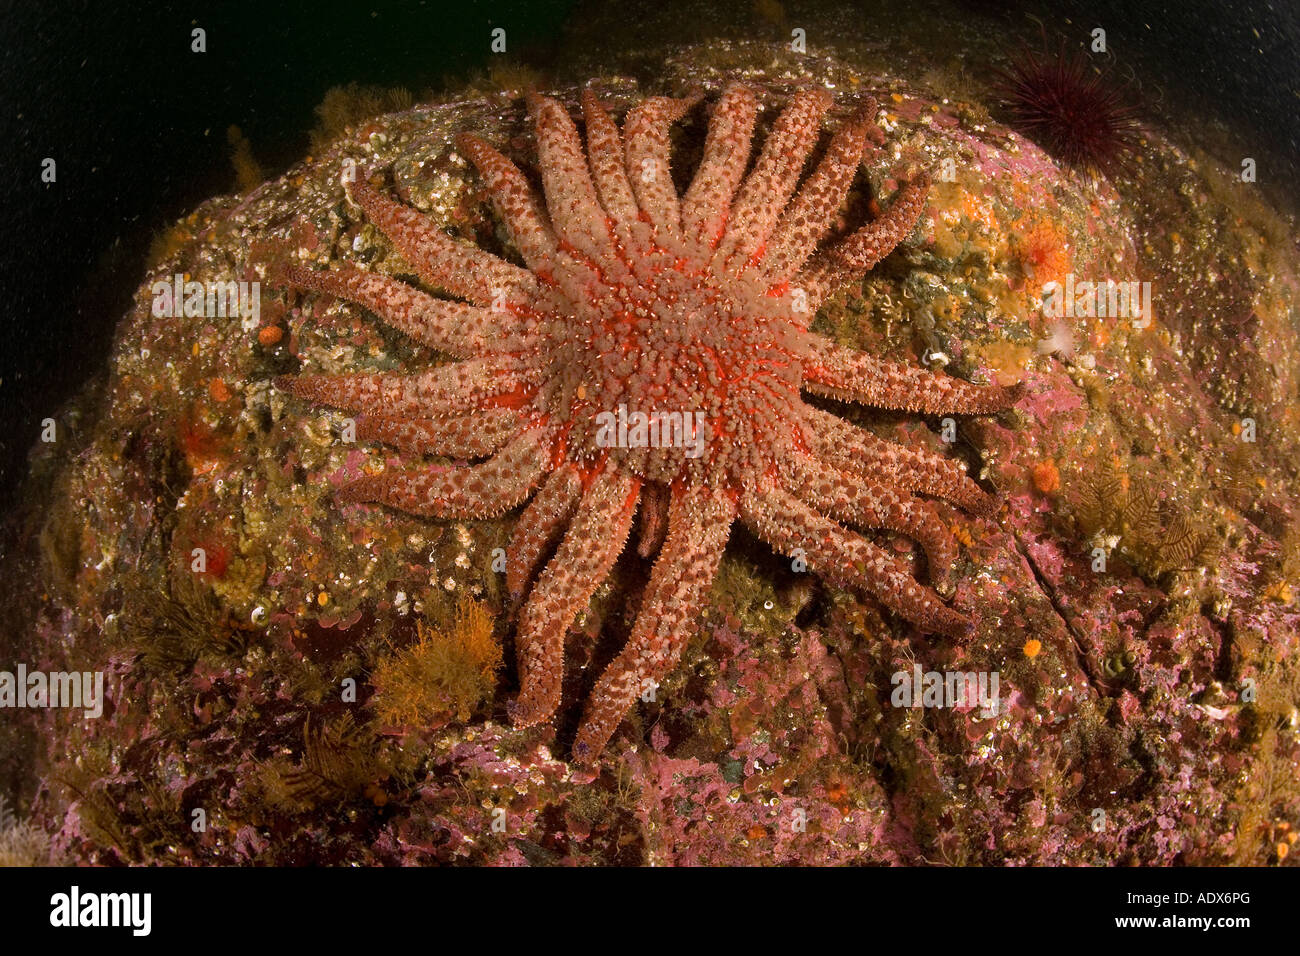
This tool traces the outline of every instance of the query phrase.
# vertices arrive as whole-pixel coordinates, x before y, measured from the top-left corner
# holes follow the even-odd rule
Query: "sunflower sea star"
[[[590,89],[582,94],[586,145],[565,108],[554,99],[531,94],[543,195],[539,197],[514,163],[478,137],[461,135],[457,147],[476,165],[525,268],[448,237],[437,225],[359,176],[350,195],[428,285],[465,301],[437,298],[404,282],[345,263],[330,272],[283,266],[280,284],[337,296],[365,307],[402,332],[461,361],[413,374],[302,375],[279,382],[301,398],[365,414],[357,434],[410,452],[487,459],[479,464],[394,470],[348,483],[338,497],[441,519],[497,515],[526,502],[508,548],[507,587],[519,610],[517,660],[521,689],[509,712],[520,728],[550,720],[560,704],[566,630],[616,563],[640,508],[639,552],[657,556],[628,644],[595,684],[573,749],[576,760],[590,768],[639,694],[671,671],[683,651],[737,518],[780,553],[801,553],[811,568],[833,582],[863,589],[922,630],[954,635],[971,626],[895,559],[845,525],[887,529],[918,540],[936,584],[945,585],[956,552],[952,537],[924,495],[944,497],[975,513],[992,514],[996,503],[952,461],[885,441],[801,400],[801,391],[848,402],[930,413],[989,413],[1010,407],[1016,390],[970,383],[873,358],[809,332],[808,325],[825,295],[871,269],[911,231],[921,212],[929,183],[923,174],[904,185],[885,214],[835,244],[823,242],[876,131],[870,102],[840,126],[815,169],[799,184],[832,99],[823,89],[798,92],[779,116],[747,176],[758,103],[751,89],[732,83],[712,110],[701,162],[687,191],[679,196],[670,174],[670,127],[695,101],[652,96],[629,111],[620,130]],[[663,425],[658,443],[609,426],[627,408]]]

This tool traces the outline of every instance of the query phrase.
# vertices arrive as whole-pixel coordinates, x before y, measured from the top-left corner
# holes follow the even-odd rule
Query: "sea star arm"
[[[972,627],[966,618],[946,606],[932,590],[921,585],[897,562],[876,546],[821,515],[792,495],[768,485],[748,488],[741,498],[741,520],[760,538],[782,553],[793,553],[796,548],[802,550],[810,567],[836,583],[865,589],[898,614],[926,631],[952,636],[966,635]]]
[[[799,91],[777,119],[752,171],[742,184],[733,205],[725,237],[718,250],[729,260],[728,268],[733,271],[743,269],[765,244],[796,185],[806,159],[817,142],[821,119],[831,104],[831,97],[824,89]]]
[[[351,197],[362,207],[368,218],[388,237],[425,282],[478,305],[489,307],[499,304],[527,306],[536,295],[537,283],[532,273],[471,245],[455,241],[415,209],[381,194],[361,175],[351,186]]]
[[[582,482],[577,467],[567,463],[551,473],[523,511],[513,529],[507,553],[506,572],[507,589],[513,602],[521,600],[529,583],[534,577],[547,551],[555,544],[564,528],[568,526],[582,496]]]
[[[484,405],[494,396],[510,392],[524,384],[524,376],[515,374],[489,359],[467,359],[413,375],[391,373],[330,375],[310,374],[276,378],[275,383],[280,387],[303,399],[349,411],[379,407],[392,416],[410,418],[432,418],[458,414]]]
[[[928,174],[920,173],[901,188],[886,214],[865,226],[829,250],[830,256],[856,275],[861,275],[872,269],[910,233],[923,210],[930,183]]]
[[[680,202],[673,183],[670,168],[670,124],[685,115],[698,98],[676,99],[659,96],[648,98],[628,112],[624,125],[625,153],[629,177],[640,209],[654,226],[662,246],[681,235]]]
[[[624,650],[606,669],[593,689],[574,747],[575,757],[588,766],[597,758],[622,719],[649,682],[659,681],[675,666],[691,634],[693,624],[716,575],[737,509],[729,495],[700,486],[680,490],[673,497],[668,520],[668,533],[652,571],[643,602]]]
[[[885,213],[836,245],[813,256],[804,269],[794,280],[794,284],[807,290],[814,312],[827,295],[851,280],[863,276],[882,260],[912,231],[923,210],[930,180],[923,172],[902,187]]]
[[[581,93],[581,103],[585,120],[589,165],[602,207],[616,222],[627,223],[637,219],[636,200],[626,171],[622,139],[617,125],[604,108],[593,90],[587,87]]]
[[[926,553],[931,579],[946,590],[956,553],[953,537],[930,504],[877,482],[859,480],[807,455],[793,454],[789,460],[790,481],[786,490],[810,504],[819,512],[842,522],[862,527],[879,528],[899,533],[918,541]]]
[[[870,121],[876,110],[875,100],[868,100],[858,111],[833,137],[823,159],[804,183],[777,223],[761,267],[767,282],[777,283],[787,281],[799,270],[828,230],[843,202],[864,153]]]
[[[627,540],[638,497],[639,481],[609,468],[592,479],[555,554],[538,579],[521,614],[517,640],[517,657],[521,691],[509,708],[513,724],[523,728],[550,719],[560,702],[563,671],[564,636],[569,626],[608,575]]]
[[[591,259],[599,262],[607,257],[611,246],[605,212],[601,207],[575,124],[565,108],[553,98],[532,94],[527,99],[535,123],[539,161],[547,207],[557,237]]]
[[[445,420],[397,417],[386,415],[367,415],[357,422],[357,440],[362,441],[376,441],[396,447],[407,454],[434,454],[459,458],[485,457],[493,452],[520,430],[520,417],[515,411],[502,408],[489,408]]]
[[[887,481],[907,491],[942,497],[955,503],[972,514],[990,516],[996,512],[998,501],[975,483],[963,469],[954,461],[884,440],[831,414],[809,406],[806,411],[808,426],[803,433],[811,452],[846,472]]]
[[[471,134],[462,134],[456,138],[457,147],[468,156],[480,173],[496,208],[514,244],[532,271],[553,269],[556,253],[556,240],[544,207],[523,173],[505,156],[480,138]]]
[[[723,238],[732,200],[744,174],[751,153],[750,146],[757,113],[757,101],[752,91],[741,83],[728,84],[715,107],[710,120],[701,162],[681,204],[681,217],[684,236],[701,242],[708,249],[715,248]]]
[[[818,395],[885,408],[937,414],[984,414],[1003,410],[1014,404],[1019,394],[1018,389],[992,385],[980,386],[946,375],[937,375],[924,369],[880,360],[866,353],[836,345],[817,335],[814,342],[813,353],[803,366],[804,389]]]
[[[338,493],[339,500],[346,503],[379,503],[416,515],[440,518],[467,518],[496,516],[520,504],[536,486],[546,470],[544,448],[552,433],[547,428],[535,428],[511,441],[494,456],[483,463],[435,470],[427,466],[364,477],[343,486]]]
[[[348,300],[374,312],[387,324],[429,347],[460,358],[521,348],[529,343],[528,337],[520,335],[519,320],[508,312],[497,313],[465,303],[438,299],[392,277],[362,270],[344,260],[335,270],[313,270],[295,266],[287,266],[278,275],[284,283],[299,289],[316,291]]]

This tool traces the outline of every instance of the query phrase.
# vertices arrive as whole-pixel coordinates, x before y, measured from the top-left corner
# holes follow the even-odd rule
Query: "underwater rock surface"
[[[589,684],[626,638],[650,564],[627,553],[570,634],[564,707],[554,727],[510,729],[512,630],[494,549],[504,548],[513,521],[435,522],[384,509],[336,507],[331,491],[394,453],[346,440],[345,414],[296,404],[270,382],[305,365],[322,372],[399,369],[433,357],[350,304],[273,289],[265,270],[285,243],[318,267],[346,258],[401,275],[411,271],[342,193],[343,161],[390,170],[398,195],[463,238],[511,254],[479,180],[451,143],[459,131],[479,134],[528,167],[535,154],[519,90],[416,107],[369,120],[286,173],[241,196],[216,197],[176,225],[118,332],[108,384],[68,413],[64,439],[38,448],[34,469],[44,496],[26,524],[28,563],[13,562],[8,583],[30,612],[16,658],[46,669],[104,670],[110,694],[101,718],[33,710],[4,743],[28,755],[27,819],[48,834],[50,855],[94,863],[1210,864],[1283,862],[1300,817],[1300,517],[1300,272],[1294,228],[1229,167],[1147,130],[1131,174],[1091,182],[993,119],[978,87],[953,88],[942,71],[892,74],[766,45],[726,43],[677,53],[652,85],[610,74],[593,85],[616,111],[651,93],[679,96],[742,76],[771,108],[810,84],[833,89],[837,116],[874,94],[887,140],[850,202],[890,195],[914,167],[935,177],[919,227],[884,264],[825,304],[812,328],[873,355],[1027,389],[1012,413],[950,422],[838,407],[845,417],[895,441],[964,459],[1005,504],[993,520],[936,503],[962,544],[953,603],[976,622],[972,638],[925,637],[866,597],[832,588],[742,535],[730,544],[697,634],[673,675],[623,722],[595,783],[574,783],[564,761]],[[184,283],[260,282],[256,306],[239,315],[171,315],[154,305],[179,274]],[[940,706],[896,706],[897,674],[996,673],[996,714],[969,692]],[[1151,314],[1100,317],[1084,286],[1104,281],[1149,283]],[[674,144],[684,157],[699,155],[700,118]],[[907,560],[919,557],[911,541],[878,535]],[[556,92],[577,116],[577,89]]]

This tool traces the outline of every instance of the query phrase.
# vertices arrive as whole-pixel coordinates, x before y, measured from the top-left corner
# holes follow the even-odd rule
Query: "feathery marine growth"
[[[532,94],[542,196],[507,157],[477,136],[463,135],[456,142],[482,176],[524,267],[452,238],[428,218],[359,176],[350,196],[405,257],[426,286],[456,296],[455,302],[345,262],[330,272],[287,266],[279,276],[286,286],[340,297],[367,308],[391,326],[460,361],[409,374],[299,375],[279,383],[301,398],[364,414],[356,435],[410,452],[485,460],[448,469],[418,465],[356,480],[339,491],[341,501],[375,503],[439,519],[487,517],[525,504],[507,549],[507,585],[519,611],[516,646],[521,691],[509,710],[517,727],[549,721],[560,704],[566,630],[614,566],[638,518],[638,553],[656,559],[631,636],[591,693],[573,750],[578,762],[591,767],[639,694],[674,668],[689,638],[736,520],[782,554],[797,554],[832,583],[863,589],[926,632],[966,633],[970,623],[894,558],[848,526],[887,529],[919,541],[936,585],[945,586],[955,557],[953,537],[924,495],[946,498],[975,513],[991,514],[996,503],[953,461],[883,440],[803,401],[801,393],[920,413],[988,414],[1011,406],[1016,390],[975,384],[874,358],[808,331],[824,297],[870,270],[911,231],[921,212],[929,183],[923,174],[902,187],[884,215],[835,243],[824,242],[877,130],[870,101],[839,127],[812,173],[799,182],[832,101],[824,89],[797,92],[775,122],[747,176],[759,101],[748,87],[732,83],[713,107],[701,161],[687,190],[679,196],[670,173],[670,128],[696,101],[652,96],[629,110],[620,129],[590,89],[581,95],[586,139],[557,100]],[[664,422],[671,441],[611,440],[610,418],[627,409]]]

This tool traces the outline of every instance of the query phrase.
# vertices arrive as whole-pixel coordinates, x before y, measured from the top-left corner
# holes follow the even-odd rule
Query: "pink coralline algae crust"
[[[1149,133],[1132,177],[1087,183],[933,76],[899,76],[761,46],[675,54],[653,86],[609,79],[593,87],[615,117],[653,93],[716,102],[746,56],[745,78],[763,105],[756,143],[799,89],[835,88],[834,127],[872,94],[885,144],[847,190],[842,229],[870,220],[918,168],[934,179],[914,230],[870,273],[826,298],[810,329],[846,350],[1024,390],[1013,410],[986,416],[903,415],[810,398],[807,403],[883,440],[957,461],[1001,503],[992,516],[933,501],[934,514],[956,545],[947,604],[970,616],[972,633],[924,633],[868,592],[833,585],[743,530],[731,536],[673,669],[623,716],[590,783],[576,781],[569,758],[593,684],[634,630],[654,562],[628,550],[566,633],[561,704],[551,725],[513,727],[507,705],[521,690],[508,666],[470,718],[384,726],[368,675],[405,654],[467,594],[491,610],[507,662],[517,651],[509,590],[494,555],[509,548],[518,514],[464,521],[337,504],[337,491],[403,468],[463,468],[457,455],[417,459],[381,445],[345,441],[345,414],[308,405],[272,385],[278,375],[407,374],[441,360],[349,301],[273,290],[267,270],[288,248],[319,270],[344,262],[412,284],[418,273],[339,184],[343,160],[388,172],[387,193],[460,241],[521,261],[480,180],[453,141],[467,129],[523,167],[537,154],[524,104],[515,96],[467,98],[380,117],[249,195],[213,199],[182,221],[119,330],[109,383],[72,410],[76,440],[40,448],[34,462],[42,491],[3,578],[26,622],[19,661],[106,671],[110,697],[100,720],[29,710],[1,753],[32,752],[18,805],[60,858],[93,863],[598,865],[603,864],[1295,864],[1290,847],[1300,823],[1297,466],[1300,461],[1300,289],[1291,225],[1215,160]],[[235,318],[154,315],[150,282],[179,273],[196,280],[261,279],[261,325]],[[1043,315],[1043,284],[1067,277],[1153,280],[1153,319]],[[999,708],[894,706],[894,676],[914,669],[999,674]],[[926,554],[907,535],[864,533],[920,582]],[[672,156],[702,156],[708,110],[676,124]],[[222,574],[191,572],[195,541],[225,548]],[[580,92],[555,95],[577,117]]]

